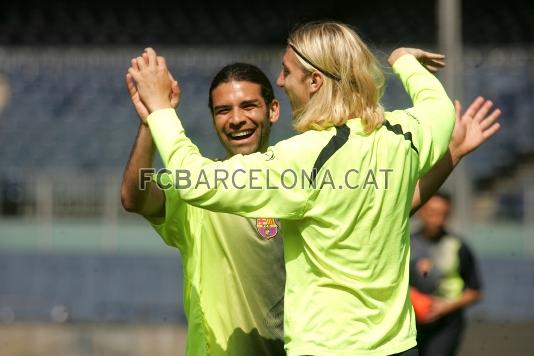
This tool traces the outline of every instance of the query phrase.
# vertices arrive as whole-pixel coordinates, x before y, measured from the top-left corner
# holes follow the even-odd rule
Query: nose
[[[245,116],[241,110],[237,109],[236,110],[232,110],[229,122],[232,127],[240,126],[245,123],[246,119],[245,120]]]
[[[284,87],[285,82],[284,73],[283,75],[283,70],[281,70],[277,79],[276,84],[280,87]]]

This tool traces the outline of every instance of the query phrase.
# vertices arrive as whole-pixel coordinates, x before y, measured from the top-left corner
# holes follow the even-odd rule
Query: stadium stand
[[[30,320],[34,321],[79,322],[181,322],[185,320],[181,308],[181,284],[180,259],[176,256],[167,256],[98,254],[30,254],[0,254],[0,279],[2,283],[0,294],[0,306],[11,311],[11,315],[18,321]],[[2,317],[0,312],[0,322],[7,322]]]
[[[79,170],[120,169],[128,156],[138,121],[129,101],[124,84],[125,71],[135,50],[126,49],[107,52],[103,50],[67,50],[48,48],[42,53],[34,53],[30,56],[24,56],[27,50],[5,50],[13,59],[0,59],[0,67],[11,86],[11,99],[1,115],[0,141],[5,144],[0,153],[0,163],[8,169],[40,167],[58,168],[67,167]],[[469,158],[475,180],[487,180],[525,161],[525,157],[534,156],[534,127],[530,122],[534,112],[534,105],[530,99],[534,90],[531,50],[517,50],[484,49],[467,50],[464,63],[464,104],[479,94],[491,99],[506,112],[506,124],[499,135],[482,147]],[[256,55],[246,48],[232,53],[223,49],[194,50],[188,47],[162,49],[173,71],[179,79],[183,92],[179,113],[185,118],[186,129],[206,154],[212,157],[220,157],[222,153],[219,143],[212,139],[212,125],[207,104],[207,94],[211,75],[221,66],[234,60],[250,60],[265,68],[273,82],[277,75],[280,49],[268,49]],[[390,79],[384,100],[387,107],[392,108],[408,105],[407,98],[397,81]],[[287,102],[283,102],[283,119],[275,126],[274,142],[291,135]],[[278,90],[276,95],[284,101],[286,97]]]
[[[28,0],[4,4],[0,17],[0,45],[115,45],[119,44],[226,45],[241,45],[245,44],[266,45],[278,44],[284,41],[288,31],[295,23],[313,19],[335,18],[357,26],[365,38],[378,45],[410,42],[427,44],[436,42],[435,24],[436,1],[414,0],[400,2],[391,0],[376,2],[319,2],[310,7],[308,2],[301,0],[293,2],[291,7],[281,0],[274,0],[267,3],[240,0],[221,3],[217,1],[161,1],[148,3],[139,1],[116,1],[104,4],[97,1],[69,1],[43,2]],[[525,44],[534,42],[534,32],[531,23],[534,12],[534,4],[527,0],[511,0],[504,2],[491,2],[479,0],[462,1],[464,40],[467,45],[505,44]]]

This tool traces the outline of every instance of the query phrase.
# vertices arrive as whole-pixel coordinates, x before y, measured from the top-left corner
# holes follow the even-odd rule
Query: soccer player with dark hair
[[[133,103],[141,119],[138,133],[129,161],[125,170],[122,188],[122,199],[124,207],[129,211],[138,213],[146,217],[167,244],[176,248],[181,252],[184,277],[184,307],[188,322],[187,355],[283,355],[283,303],[285,274],[283,260],[282,240],[279,222],[270,217],[250,219],[230,214],[216,213],[190,205],[181,199],[176,190],[161,190],[154,181],[149,182],[145,190],[139,189],[139,173],[141,169],[151,168],[156,149],[146,122],[148,112],[142,103],[129,76],[128,85]],[[215,129],[228,157],[238,154],[264,152],[268,145],[271,124],[277,121],[279,114],[279,102],[275,99],[271,84],[263,72],[255,66],[243,63],[234,63],[221,69],[213,79],[209,93],[209,105]],[[178,99],[178,84],[173,80],[172,106],[176,106]]]

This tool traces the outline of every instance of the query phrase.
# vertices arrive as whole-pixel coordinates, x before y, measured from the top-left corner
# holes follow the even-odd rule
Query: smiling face
[[[229,155],[253,153],[257,151],[264,151],[268,145],[271,124],[278,120],[279,114],[279,103],[275,99],[271,104],[267,104],[262,96],[260,84],[244,81],[230,81],[222,83],[213,89],[211,93],[213,122],[220,140]]]

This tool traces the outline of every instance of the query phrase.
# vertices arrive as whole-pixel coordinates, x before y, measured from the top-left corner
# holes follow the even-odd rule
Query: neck
[[[441,227],[436,230],[430,230],[426,228],[423,228],[422,233],[423,231],[423,237],[428,240],[436,240],[440,238],[444,233],[444,229],[445,228]]]

